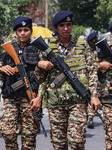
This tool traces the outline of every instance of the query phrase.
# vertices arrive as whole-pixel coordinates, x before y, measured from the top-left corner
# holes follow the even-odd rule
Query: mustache
[[[26,38],[26,36],[21,36],[23,37],[19,37],[22,38]]]

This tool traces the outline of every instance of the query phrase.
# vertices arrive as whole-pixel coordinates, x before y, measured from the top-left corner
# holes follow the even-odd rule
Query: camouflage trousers
[[[53,145],[54,149],[55,150],[68,150],[68,143],[72,150],[84,150],[85,148],[85,144],[86,140],[85,136],[86,130],[85,125],[87,121],[87,114],[86,110],[87,108],[86,104],[77,104],[73,106],[60,107],[52,108],[48,108],[49,117],[50,125],[50,131],[51,141]]]
[[[103,104],[103,115],[105,123],[104,126],[103,125],[105,132],[106,130],[105,136],[105,140],[106,146],[105,150],[112,150],[112,104]]]
[[[89,103],[87,107],[87,112],[88,118],[93,118],[95,114],[94,113],[92,109],[91,110],[91,105]]]
[[[38,121],[36,122],[35,123],[34,118],[32,113],[30,110],[30,103],[27,99],[23,98],[20,98],[15,100],[13,99],[6,99],[4,100],[3,111],[3,115],[0,121],[0,133],[1,133],[3,138],[4,138],[6,150],[18,150],[17,138],[18,132],[18,122],[20,123],[21,127],[21,132],[22,150],[35,150],[36,146],[36,136],[39,131],[40,133],[40,126]]]

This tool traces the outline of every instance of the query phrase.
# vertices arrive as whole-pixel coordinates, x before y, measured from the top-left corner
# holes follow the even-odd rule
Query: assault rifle
[[[23,63],[21,57],[18,57],[18,56],[15,49],[13,45],[13,42],[11,41],[9,41],[1,45],[2,49],[3,47],[5,51],[11,56],[14,61],[16,66],[14,68],[15,72],[19,72],[20,76],[22,80],[20,80],[17,82],[15,83],[17,84],[13,84],[12,87],[15,91],[19,88],[22,88],[20,87],[25,86],[26,92],[27,95],[29,100],[31,101],[32,99],[36,98],[36,94],[32,91],[28,77]],[[46,132],[45,130],[41,119],[42,117],[42,111],[41,108],[39,112],[35,112],[34,110],[33,114],[34,113],[35,120],[38,120],[38,118],[40,122],[40,126],[41,125],[45,136],[47,136]],[[41,118],[39,118],[40,116]]]
[[[106,39],[104,38],[99,40],[95,43],[97,54],[98,52],[98,57],[101,58],[112,57],[112,51],[109,46]]]
[[[91,96],[90,95],[84,86],[77,78],[70,70],[69,66],[65,63],[63,58],[58,55],[55,55],[55,54],[51,49],[44,41],[41,36],[38,36],[37,38],[32,41],[31,42],[30,44],[36,47],[44,52],[44,54],[48,59],[49,60],[53,63],[56,68],[57,68],[64,74],[65,78],[66,79],[62,79],[64,80],[67,79],[70,83],[73,88],[74,89],[78,92],[81,97],[82,95],[82,98],[86,99],[89,104],[91,100]],[[100,114],[98,113],[97,113],[102,121],[104,124],[104,122]]]

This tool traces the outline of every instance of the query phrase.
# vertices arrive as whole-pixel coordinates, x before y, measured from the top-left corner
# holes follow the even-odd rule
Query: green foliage
[[[0,5],[0,19],[1,17],[0,22],[0,37],[1,35],[0,43],[3,42],[6,36],[9,35],[10,32],[12,32],[14,19],[19,16],[20,16],[18,9],[19,8],[22,6],[24,6],[28,4],[29,2],[29,0],[1,0]]]
[[[83,26],[73,25],[72,32],[72,36],[76,39],[78,39],[80,35],[84,35],[84,30],[85,32],[86,27]]]
[[[49,15],[48,13],[49,19],[54,17],[55,13],[56,13],[61,10],[60,9],[60,8],[58,4],[58,1],[54,0],[50,0],[49,5],[50,10],[49,8]]]
[[[61,9],[62,10],[69,10],[73,11],[74,15],[74,23],[77,25],[81,25],[91,27],[95,30],[100,30],[102,32],[107,32],[108,30],[108,26],[110,22],[111,20],[112,22],[112,0],[77,0],[69,0],[69,2],[68,4],[68,0],[58,0],[58,5]]]
[[[96,15],[93,16],[96,18],[96,22],[98,26],[97,25],[97,29],[103,31],[104,32],[108,31],[108,26],[110,22],[111,20],[112,22],[112,0],[100,0],[99,7],[98,5]]]
[[[55,14],[60,11],[60,8],[58,4],[58,0],[51,0],[49,2],[49,4],[48,8],[49,6],[48,17],[49,23],[49,27],[51,30],[55,30],[53,26],[52,25],[52,20]]]
[[[96,9],[99,3],[99,0],[69,0],[69,3],[68,0],[58,0],[60,8],[62,9],[60,10],[71,10],[74,14],[74,23],[77,25],[91,26],[92,28],[94,25],[95,20],[94,16],[96,12]]]

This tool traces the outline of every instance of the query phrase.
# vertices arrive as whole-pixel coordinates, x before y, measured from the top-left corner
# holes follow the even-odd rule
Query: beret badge
[[[24,20],[22,23],[22,26],[25,26],[26,24],[26,22]]]
[[[68,17],[67,16],[66,21],[71,21],[71,19],[72,18]]]

